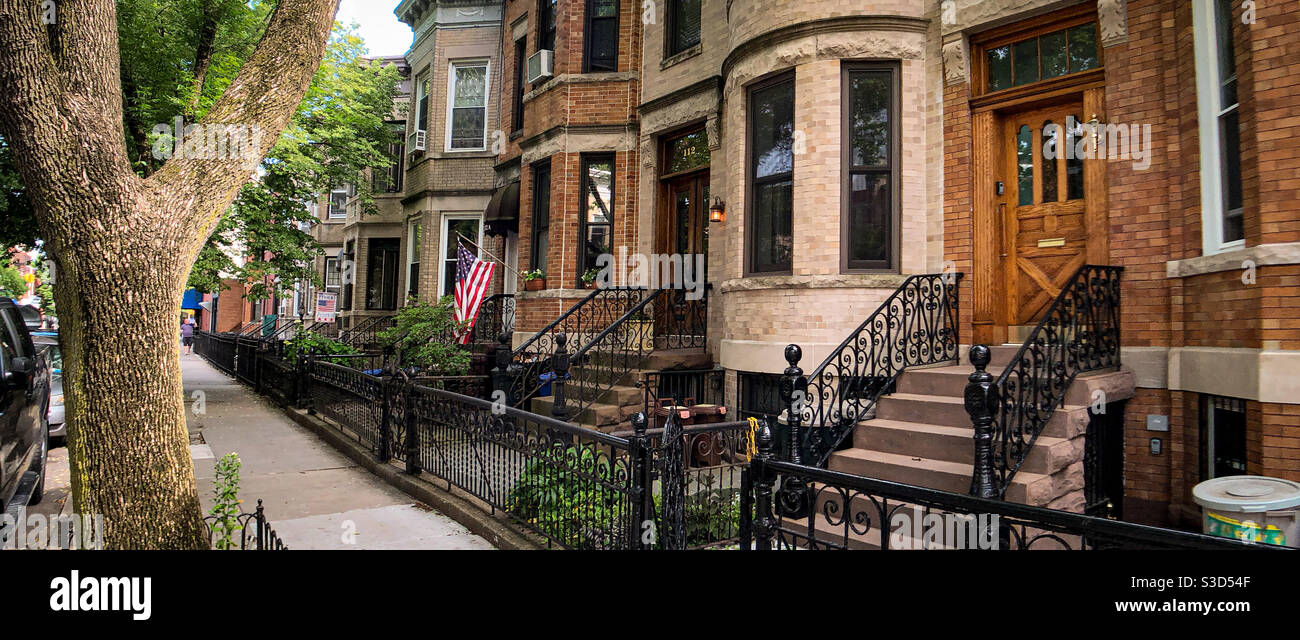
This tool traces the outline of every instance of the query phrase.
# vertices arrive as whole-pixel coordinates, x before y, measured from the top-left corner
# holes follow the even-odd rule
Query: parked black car
[[[0,299],[0,510],[14,513],[23,505],[38,503],[43,495],[45,464],[49,441],[47,417],[50,398],[51,376],[47,347],[34,344],[29,328],[30,311],[15,304],[12,300]],[[36,327],[40,325],[39,311],[35,313]]]

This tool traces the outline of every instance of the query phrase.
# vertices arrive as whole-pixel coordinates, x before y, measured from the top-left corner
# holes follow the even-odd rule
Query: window
[[[452,214],[443,217],[442,247],[441,256],[441,278],[442,287],[439,296],[454,295],[458,266],[458,241],[464,244],[465,248],[476,255],[483,257],[478,247],[482,244],[482,233],[481,216],[477,214]],[[469,241],[461,240],[462,236]]]
[[[586,55],[585,72],[617,71],[618,39],[618,0],[587,0],[586,13]]]
[[[586,270],[597,266],[599,255],[612,253],[612,230],[614,203],[614,156],[610,155],[582,157],[581,215],[579,232],[582,244],[578,269],[579,278]]]
[[[370,238],[369,243],[369,252],[366,289],[366,309],[371,310],[395,310],[397,306],[397,287],[399,275],[398,264],[401,241],[397,238]]]
[[[353,290],[356,277],[355,272],[356,268],[355,259],[355,240],[350,240],[346,243],[340,266],[340,270],[342,285],[342,290],[340,310],[345,311],[353,311]]]
[[[550,175],[551,170],[549,162],[534,167],[533,196],[533,211],[531,249],[530,253],[531,269],[541,269],[545,273],[549,246]]]
[[[420,74],[417,79],[417,114],[416,129],[419,131],[427,131],[429,127],[429,82],[428,73],[427,71]]]
[[[1244,246],[1243,200],[1234,45],[1232,8],[1229,0],[1196,0],[1193,4],[1201,174],[1202,236],[1204,253],[1209,254]]]
[[[710,153],[706,132],[701,129],[668,140],[666,144],[666,154],[662,176],[670,176],[679,173],[709,166],[710,162]]]
[[[899,227],[897,143],[898,67],[846,67],[843,74],[843,176],[842,268],[846,270],[884,270],[894,268]]]
[[[527,57],[525,40],[521,39],[515,42],[515,69],[513,107],[512,116],[512,131],[519,131],[523,129],[524,123],[524,103]]]
[[[477,62],[452,62],[449,80],[448,150],[486,150],[486,126],[488,83],[488,64],[485,60]]]
[[[991,92],[1094,69],[1101,65],[1095,22],[1087,22],[1038,36],[984,49],[985,73],[985,91]]]
[[[339,259],[335,257],[327,257],[325,261],[325,289],[337,292],[341,283],[341,274],[340,270]]]
[[[740,372],[739,377],[739,393],[740,419],[746,419],[750,417],[776,419],[784,410],[779,390],[781,376],[777,374],[771,374]]]
[[[556,44],[557,4],[556,0],[539,0],[538,21],[538,50],[554,50]]]
[[[669,0],[667,7],[667,18],[666,33],[667,47],[666,56],[678,54],[700,43],[701,39],[701,8],[702,0]]]
[[[792,196],[794,121],[794,76],[786,76],[763,84],[751,90],[749,104],[749,146],[751,153],[748,171],[750,184],[750,221],[747,235],[748,271],[755,274],[789,272],[792,267]]]
[[[408,224],[407,282],[408,286],[407,297],[418,298],[419,290],[419,281],[422,239],[421,224],[417,221],[413,221]]]
[[[348,190],[346,186],[340,188],[336,188],[331,191],[328,215],[329,219],[345,219],[347,215]]]
[[[1202,480],[1226,476],[1247,474],[1246,413],[1245,400],[1209,395],[1200,395],[1201,473]]]
[[[404,144],[401,139],[400,131],[406,128],[404,124],[393,124],[396,141],[388,146],[388,157],[393,161],[389,167],[373,170],[373,190],[377,193],[396,193],[402,190],[404,170]]]

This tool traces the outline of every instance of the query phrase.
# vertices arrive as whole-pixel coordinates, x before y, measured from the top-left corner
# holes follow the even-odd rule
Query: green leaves
[[[446,296],[433,305],[418,300],[400,309],[395,326],[378,333],[377,338],[381,345],[395,347],[400,355],[402,367],[417,367],[427,375],[463,375],[469,370],[470,355],[467,349],[455,342],[453,334],[459,323],[455,320],[451,296]]]
[[[212,521],[213,547],[219,550],[229,550],[235,548],[233,537],[235,532],[243,529],[239,522],[239,517],[242,511],[238,497],[240,478],[240,471],[242,464],[237,453],[232,452],[224,456],[216,463],[215,470],[214,495],[215,503],[208,517]]]
[[[334,354],[340,355],[361,353],[358,350],[342,342],[307,331],[303,331],[284,343],[284,359],[290,364],[296,366],[301,358],[310,353],[329,355]],[[339,364],[347,364],[343,359],[330,360],[325,358],[323,361]]]

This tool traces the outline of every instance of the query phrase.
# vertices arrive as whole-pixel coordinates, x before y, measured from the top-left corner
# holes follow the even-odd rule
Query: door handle
[[[999,259],[1008,258],[1007,248],[1006,227],[1007,225],[1005,216],[1006,202],[998,204],[999,229],[1000,243],[1000,248]]]

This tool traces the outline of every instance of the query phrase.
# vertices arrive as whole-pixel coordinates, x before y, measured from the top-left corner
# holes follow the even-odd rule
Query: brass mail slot
[[[1061,247],[1065,245],[1065,237],[1059,238],[1051,238],[1038,241],[1037,246],[1039,248]]]

